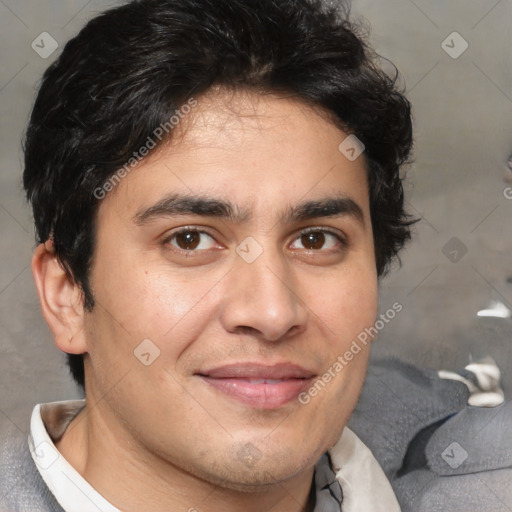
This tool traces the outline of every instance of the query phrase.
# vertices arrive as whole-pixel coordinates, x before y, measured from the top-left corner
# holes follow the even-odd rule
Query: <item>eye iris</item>
[[[325,234],[321,232],[313,232],[302,235],[301,240],[304,246],[314,249],[321,249],[325,242]]]
[[[176,235],[176,240],[180,248],[187,250],[193,250],[199,245],[200,241],[200,237],[199,233],[195,232],[190,232],[186,231],[188,232],[183,232]]]

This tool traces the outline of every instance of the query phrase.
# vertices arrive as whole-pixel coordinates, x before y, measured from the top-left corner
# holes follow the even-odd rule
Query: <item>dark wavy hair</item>
[[[166,122],[183,103],[217,85],[229,88],[284,93],[320,108],[345,131],[358,137],[364,143],[369,185],[369,195],[378,276],[383,276],[410,235],[411,218],[404,212],[404,199],[400,169],[407,160],[412,146],[411,106],[399,89],[396,81],[381,70],[359,27],[349,21],[349,9],[346,4],[330,5],[321,0],[137,0],[107,11],[90,21],[64,48],[60,56],[45,72],[32,112],[25,139],[25,164],[23,183],[34,214],[37,241],[41,243],[53,237],[56,253],[71,280],[82,288],[85,310],[92,310],[94,303],[88,281],[94,247],[95,215],[99,202],[94,192],[113,176],[147,140],[158,126]],[[67,355],[75,382],[84,387],[83,355]]]

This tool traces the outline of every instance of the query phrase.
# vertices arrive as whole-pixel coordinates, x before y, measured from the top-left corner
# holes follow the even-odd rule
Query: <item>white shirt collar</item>
[[[382,512],[400,512],[401,510],[391,486],[384,472],[368,447],[346,426],[339,440],[329,451],[336,478],[340,483],[343,493],[342,512],[359,512],[363,511]]]
[[[59,439],[71,420],[85,405],[85,400],[77,400],[36,405],[32,413],[29,438],[30,453],[43,479],[65,512],[120,512],[93,488],[64,458],[57,449],[52,439]],[[342,512],[359,512],[363,511],[382,512],[400,512],[400,508],[389,482],[380,466],[369,449],[350,429],[345,428],[339,441],[329,451],[336,477],[342,487],[343,495]]]
[[[56,448],[45,426],[41,413],[42,404],[38,404],[34,408],[31,419],[29,439],[30,452],[38,470],[46,484],[61,506],[67,512],[121,512],[112,505],[102,496],[72,467]],[[43,405],[48,413],[52,413],[57,417],[63,419],[60,424],[56,422],[52,425],[59,433],[56,438],[60,436],[69,422],[85,405],[85,399],[76,401],[56,402]]]

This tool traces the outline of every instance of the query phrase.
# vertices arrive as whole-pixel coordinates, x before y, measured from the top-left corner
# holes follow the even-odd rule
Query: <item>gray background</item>
[[[494,356],[504,373],[504,387],[509,397],[512,390],[510,348],[512,329],[511,319],[478,318],[476,313],[497,299],[512,309],[512,241],[512,201],[504,197],[507,158],[512,150],[512,0],[382,0],[354,0],[353,13],[363,15],[371,32],[371,41],[379,53],[394,62],[400,70],[414,109],[415,139],[415,161],[409,170],[406,187],[409,212],[424,219],[416,226],[414,242],[403,252],[403,265],[381,283],[381,311],[388,309],[396,301],[404,305],[403,311],[385,327],[374,347],[375,355],[392,354],[434,368],[458,369],[468,363],[469,357]],[[34,243],[31,215],[21,192],[22,155],[20,142],[41,73],[60,50],[43,60],[30,45],[45,30],[62,45],[92,16],[117,2],[74,0],[0,0],[0,232],[0,432],[8,426],[26,434],[30,412],[35,403],[73,398],[79,396],[68,374],[63,355],[53,346],[51,333],[42,318],[29,266]],[[468,43],[468,49],[456,59],[442,49],[442,42],[455,30]],[[456,38],[447,39],[455,52],[462,47]],[[455,236],[455,246],[445,245]]]

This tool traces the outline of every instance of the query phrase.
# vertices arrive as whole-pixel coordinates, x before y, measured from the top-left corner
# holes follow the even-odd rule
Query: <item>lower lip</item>
[[[300,393],[308,387],[312,379],[291,379],[283,380],[278,383],[257,383],[251,382],[246,379],[236,378],[211,378],[204,376],[200,376],[206,383],[225,394],[238,401],[255,408],[266,409],[273,409],[278,408],[296,399]]]

